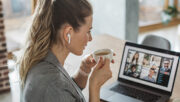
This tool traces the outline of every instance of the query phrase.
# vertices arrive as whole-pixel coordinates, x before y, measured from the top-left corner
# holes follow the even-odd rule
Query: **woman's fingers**
[[[92,53],[91,55],[90,53],[89,58],[92,63],[96,63],[96,61],[94,59]]]
[[[93,58],[92,53],[89,57],[92,63],[95,63],[95,59]]]
[[[110,61],[107,57],[105,60],[105,62],[104,66],[108,68],[110,65]]]
[[[92,58],[92,54],[88,54],[87,56],[86,54],[83,60],[88,64],[95,63],[95,61],[93,57]]]
[[[111,63],[115,63],[114,58],[113,60],[112,58]]]
[[[113,60],[112,58],[111,63],[115,63],[114,58]],[[114,54],[113,52],[113,56],[116,56],[115,52]]]
[[[108,69],[106,69],[107,73],[107,79],[111,78],[112,76],[112,71],[110,69],[110,61],[111,60],[107,59],[106,58],[104,67]]]
[[[104,58],[100,57],[96,66],[97,69],[98,67],[98,69],[102,67],[103,63],[103,59]]]

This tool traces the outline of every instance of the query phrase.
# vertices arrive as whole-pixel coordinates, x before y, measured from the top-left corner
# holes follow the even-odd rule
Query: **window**
[[[158,29],[162,28],[176,25],[180,23],[180,15],[179,13],[176,17],[172,17],[172,18],[170,21],[167,15],[164,15],[163,10],[167,10],[168,6],[174,6],[180,13],[180,0],[139,0],[139,7],[140,5],[139,12],[139,24],[140,30],[138,31],[143,32],[144,32],[156,29]],[[167,21],[169,20],[170,22]]]
[[[144,26],[160,23],[161,21],[161,13],[163,10],[163,0],[140,0],[139,4],[140,6],[139,11],[140,9],[139,18],[139,26]]]
[[[26,22],[30,19],[31,13],[31,0],[2,0],[3,6],[4,21],[5,27],[5,32],[7,40],[8,50],[13,51],[19,49],[21,45],[22,41],[26,40],[23,38],[25,35],[25,31],[27,27],[25,26]]]
[[[31,0],[2,0],[3,6],[3,10],[5,22],[6,31],[18,29],[26,20],[31,14]]]

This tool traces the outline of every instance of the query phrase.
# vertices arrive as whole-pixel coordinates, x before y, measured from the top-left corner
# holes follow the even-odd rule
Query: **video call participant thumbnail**
[[[163,63],[162,67],[160,69],[160,73],[159,74],[157,83],[164,86],[167,86],[169,82],[170,72],[171,72],[170,59],[164,59],[162,63]]]
[[[148,75],[143,78],[143,79],[147,81],[154,82],[156,81],[154,77],[153,79],[153,77],[156,72],[155,73],[155,68],[150,68],[149,73]]]

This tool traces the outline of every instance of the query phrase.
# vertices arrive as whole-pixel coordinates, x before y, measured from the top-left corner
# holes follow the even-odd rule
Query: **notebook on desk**
[[[172,94],[173,89],[179,62],[179,59],[180,53],[165,50],[146,46],[133,43],[129,42],[126,42],[125,44],[123,53],[120,67],[118,76],[118,80],[111,85],[107,87],[103,87],[101,90],[100,95],[101,100],[105,101],[116,102],[165,102],[169,99]]]

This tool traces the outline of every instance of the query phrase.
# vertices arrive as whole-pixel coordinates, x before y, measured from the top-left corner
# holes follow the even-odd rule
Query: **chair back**
[[[166,39],[162,37],[154,35],[147,35],[144,39],[141,44],[153,47],[160,48],[162,49],[171,50],[171,45],[169,41],[169,40]]]

